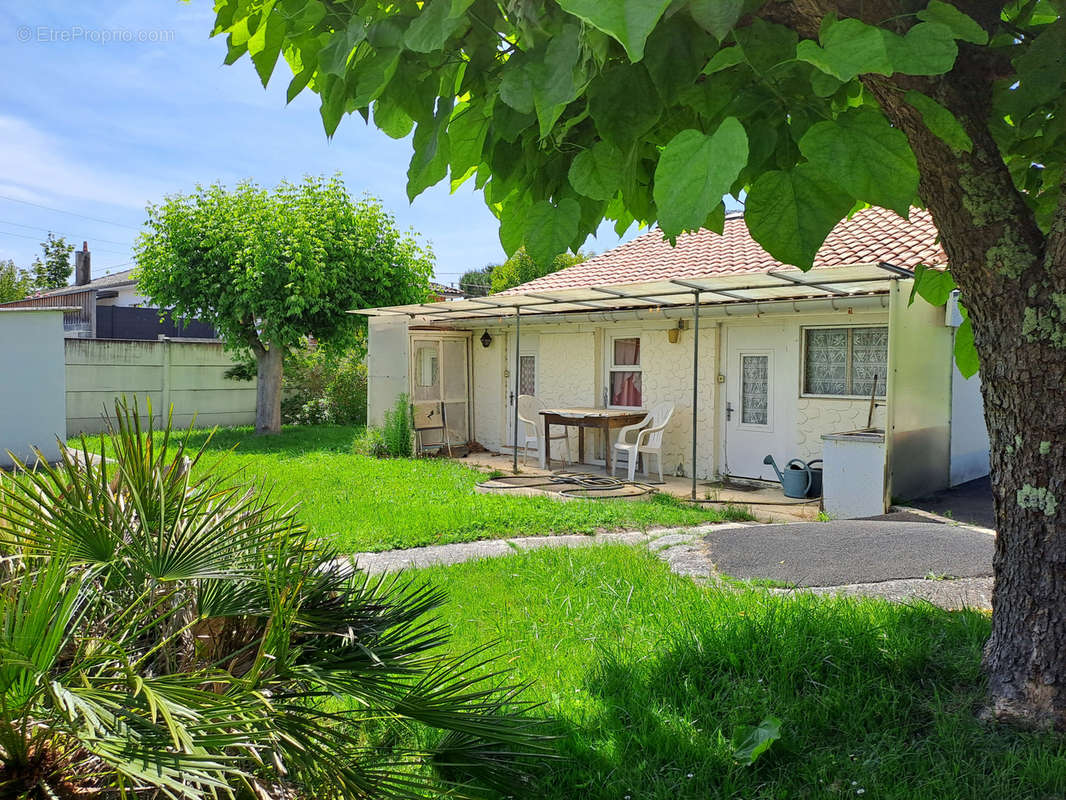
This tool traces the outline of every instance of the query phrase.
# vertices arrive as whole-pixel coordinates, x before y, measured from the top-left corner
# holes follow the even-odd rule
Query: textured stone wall
[[[538,390],[540,398],[546,403],[553,406],[597,406],[598,387],[601,383],[596,370],[596,336],[594,332],[567,332],[540,333],[538,352]],[[577,428],[569,428],[571,455],[576,459],[578,454],[577,439]],[[563,453],[563,442],[554,442],[552,448],[553,458]],[[594,435],[587,440],[586,459],[594,452]]]
[[[681,331],[678,343],[670,344],[667,330],[644,330],[641,335],[641,348],[645,407],[650,408],[659,402],[668,401],[674,403],[674,412],[663,438],[663,473],[675,474],[680,464],[685,475],[691,475],[692,393],[693,334],[691,330]],[[717,444],[715,419],[716,341],[715,327],[707,326],[700,332],[700,362],[698,424],[697,475],[701,478],[708,478],[714,475]]]
[[[796,457],[808,460],[822,457],[822,443],[821,436],[825,434],[859,429],[867,427],[869,411],[869,400],[820,398],[799,397],[796,402]],[[884,398],[879,398],[873,416],[873,426],[883,428],[885,424]]]

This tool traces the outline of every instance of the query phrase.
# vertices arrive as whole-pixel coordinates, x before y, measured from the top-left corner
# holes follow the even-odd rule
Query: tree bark
[[[931,213],[972,323],[980,362],[985,415],[990,438],[992,482],[996,516],[992,632],[983,656],[989,691],[988,716],[1023,726],[1066,728],[1066,401],[1066,199],[1049,233],[1042,233],[1024,197],[1016,188],[990,132],[992,83],[1010,68],[985,49],[962,45],[953,71],[934,78],[865,76],[862,81],[875,95],[893,125],[906,133],[920,171],[920,196]],[[826,14],[859,18],[871,25],[890,18],[901,33],[912,23],[887,0],[796,0],[790,3],[769,4],[759,13],[814,39]],[[907,89],[919,90],[952,110],[974,142],[970,153],[954,152],[927,129],[915,109],[902,100]],[[997,25],[1001,6],[981,0],[966,0],[958,4],[989,31]]]
[[[257,363],[256,435],[275,434],[281,433],[281,414],[280,407],[282,388],[284,348],[274,345],[254,347]]]
[[[954,276],[971,319],[981,367],[982,390],[991,451],[991,471],[997,526],[994,571],[992,634],[985,648],[985,667],[989,683],[989,716],[1023,726],[1066,728],[1066,536],[1066,402],[1066,265],[1059,236],[1066,226],[1066,209],[1061,209],[1055,231],[1045,237],[1011,178],[989,131],[990,86],[964,52],[955,70],[942,79],[917,81],[917,87],[952,110],[975,142],[971,153],[955,153],[926,129],[916,112],[899,98],[916,81],[871,79],[868,83],[895,125],[907,134],[920,166],[920,193],[935,221]]]

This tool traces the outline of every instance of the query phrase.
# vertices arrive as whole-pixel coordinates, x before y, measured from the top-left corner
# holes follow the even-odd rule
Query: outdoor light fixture
[[[480,340],[484,348],[489,348],[492,342],[492,338],[487,329],[480,338]]]

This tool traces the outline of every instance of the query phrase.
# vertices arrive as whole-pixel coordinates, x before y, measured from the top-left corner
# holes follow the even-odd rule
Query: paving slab
[[[704,538],[708,555],[718,572],[737,578],[770,580],[802,587],[835,587],[905,579],[986,577],[991,575],[994,538],[987,533],[962,526],[879,520],[836,520],[822,523],[752,526],[741,530],[711,531]]]

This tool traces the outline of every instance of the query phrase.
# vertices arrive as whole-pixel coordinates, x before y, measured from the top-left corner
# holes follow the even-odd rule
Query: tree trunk
[[[281,414],[280,407],[282,387],[284,348],[274,345],[255,348],[257,363],[257,386],[256,431],[257,435],[281,433]]]
[[[920,194],[933,216],[972,324],[981,367],[982,391],[991,449],[991,472],[996,515],[992,633],[984,651],[992,717],[1028,727],[1066,727],[1066,405],[1063,394],[1066,383],[1066,206],[1049,234],[1042,233],[1024,199],[1016,189],[988,129],[989,86],[961,53],[955,72],[937,80],[872,78],[867,82],[896,126],[906,132],[921,171]],[[971,153],[955,153],[927,130],[913,109],[901,101],[901,88],[918,88],[951,109],[974,141]]]

